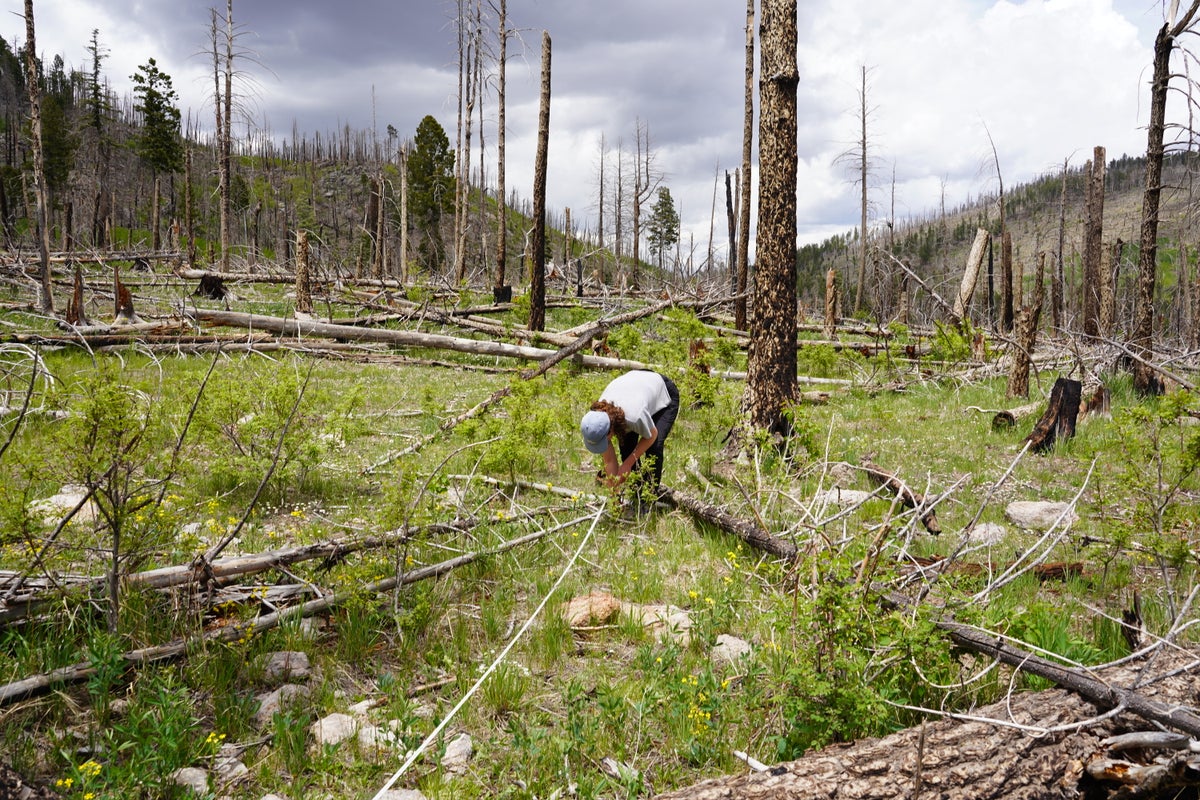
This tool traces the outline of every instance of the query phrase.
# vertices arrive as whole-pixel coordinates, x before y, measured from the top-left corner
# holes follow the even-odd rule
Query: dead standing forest
[[[212,15],[213,124],[180,114],[169,77],[148,59],[127,98],[107,91],[99,32],[83,71],[0,41],[0,548],[0,796],[457,797],[1195,797],[1200,779],[1195,610],[1200,522],[1200,283],[1191,135],[1165,120],[1167,89],[1189,90],[1170,59],[1186,57],[1200,3],[1167,21],[1155,45],[1146,154],[1109,160],[1104,149],[1028,184],[1007,188],[996,159],[997,193],[927,217],[879,224],[796,251],[796,4],[768,1],[747,10],[747,66],[773,78],[747,87],[746,148],[724,183],[730,252],[684,245],[643,122],[632,151],[603,153],[594,216],[545,208],[552,40],[542,36],[542,145],[531,187],[482,162],[485,94],[503,128],[504,3],[463,14],[460,112],[453,138],[430,116],[416,130],[235,137],[240,46],[231,3]],[[599,488],[575,424],[617,369],[654,368],[678,380],[685,404],[668,449],[664,495],[652,513],[631,520]],[[762,167],[757,221],[748,214],[752,138]],[[25,42],[35,43],[33,4],[27,0]],[[754,224],[757,259],[748,263],[745,231]]]

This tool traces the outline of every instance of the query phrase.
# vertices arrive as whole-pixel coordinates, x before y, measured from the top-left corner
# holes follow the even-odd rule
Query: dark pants
[[[676,419],[679,408],[679,392],[673,381],[665,376],[660,376],[664,380],[671,402],[651,417],[657,432],[656,440],[644,454],[642,458],[651,458],[654,472],[652,487],[656,495],[660,488],[663,469],[664,443]],[[618,441],[620,456],[622,461],[635,449],[640,439],[638,433],[630,431],[625,433]],[[640,458],[635,467],[640,463]]]

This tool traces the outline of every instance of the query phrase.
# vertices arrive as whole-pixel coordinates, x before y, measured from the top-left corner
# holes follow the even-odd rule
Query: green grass
[[[1079,499],[1080,524],[1047,557],[1085,563],[1085,577],[1063,583],[1020,578],[979,604],[966,600],[1037,536],[1011,529],[1002,542],[966,555],[984,574],[953,573],[936,585],[931,599],[962,617],[1075,661],[1095,664],[1125,652],[1118,627],[1089,609],[1119,617],[1137,588],[1149,629],[1162,633],[1195,580],[1195,526],[1185,513],[1200,487],[1188,467],[1194,435],[1171,419],[1171,401],[1139,403],[1121,378],[1113,382],[1114,411],[1140,406],[1142,416],[1087,420],[1074,440],[1015,464],[1027,426],[997,434],[986,411],[1021,404],[1004,397],[1004,379],[967,383],[909,372],[903,392],[860,387],[797,412],[808,441],[788,458],[766,449],[739,463],[724,463],[721,442],[737,418],[743,385],[721,380],[691,390],[668,445],[664,482],[795,539],[802,555],[787,569],[681,512],[661,512],[635,524],[604,517],[542,614],[449,728],[472,734],[477,753],[466,775],[442,776],[433,756],[425,756],[401,782],[434,797],[545,797],[574,784],[577,798],[639,797],[738,769],[732,748],[769,762],[842,739],[884,733],[920,719],[895,704],[954,708],[986,703],[1009,688],[1000,675],[948,690],[980,665],[952,650],[921,614],[896,615],[878,601],[904,572],[902,555],[947,554],[973,519],[1004,523],[1003,506],[1016,499]],[[295,622],[249,639],[194,648],[187,659],[132,671],[116,670],[112,655],[266,613],[255,599],[206,611],[171,594],[127,589],[115,632],[107,630],[102,594],[91,605],[63,600],[44,618],[0,632],[0,680],[85,661],[101,668],[92,680],[12,709],[0,720],[0,744],[18,769],[108,796],[156,793],[176,766],[208,763],[216,740],[244,743],[252,778],[231,796],[372,794],[401,762],[403,753],[370,753],[352,745],[309,752],[305,736],[310,722],[367,698],[380,701],[368,713],[414,748],[470,688],[561,577],[589,527],[577,526],[378,597],[362,587],[397,573],[488,548],[587,512],[587,502],[515,486],[516,481],[547,483],[581,494],[594,493],[597,462],[579,446],[576,421],[611,376],[564,365],[516,390],[493,410],[372,473],[364,469],[436,431],[441,421],[477,405],[514,376],[470,370],[496,361],[438,352],[455,368],[235,354],[219,356],[173,474],[164,468],[213,357],[153,356],[130,349],[91,357],[68,350],[44,354],[54,382],[38,390],[45,405],[77,413],[97,396],[96,375],[108,375],[106,390],[141,399],[153,434],[126,454],[130,506],[162,492],[163,500],[131,512],[126,552],[139,569],[188,563],[247,519],[225,555],[301,545],[464,518],[470,530],[420,533],[407,543],[347,555],[334,563],[302,562],[264,580],[306,584],[352,598],[305,628]],[[27,505],[76,478],[79,422],[30,416],[0,462],[0,569],[23,569],[36,551],[56,570],[102,575],[112,537],[88,524],[71,525],[53,542]],[[944,534],[935,539],[885,498],[848,512],[807,513],[816,490],[832,485],[831,465],[868,459],[931,497],[954,488],[937,509]],[[682,607],[693,622],[686,642],[651,633],[627,616],[585,631],[571,631],[557,614],[562,601],[594,591],[607,591],[624,602]],[[267,653],[302,648],[317,667],[309,696],[260,733],[252,722]],[[683,367],[689,337],[705,330],[691,315],[672,314],[609,335],[623,356]],[[808,356],[830,378],[896,374],[857,355],[827,351]],[[721,633],[747,640],[753,654],[735,665],[714,664],[709,651]],[[1174,495],[1153,481],[1130,482],[1150,457],[1183,476]],[[246,301],[265,313],[285,313],[288,301],[277,286]],[[581,309],[553,309],[550,327],[577,325],[588,317]],[[70,728],[103,748],[83,753],[61,734]],[[597,767],[606,757],[633,768],[614,778]],[[870,587],[856,583],[867,556],[877,556]],[[864,473],[849,470],[845,488],[872,490]],[[249,515],[248,504],[273,461],[275,473]],[[729,368],[744,368],[743,354],[725,354]],[[1054,376],[1042,374],[1033,392],[1047,392]],[[1107,466],[1084,481],[1093,459]],[[452,476],[496,477],[499,485]]]

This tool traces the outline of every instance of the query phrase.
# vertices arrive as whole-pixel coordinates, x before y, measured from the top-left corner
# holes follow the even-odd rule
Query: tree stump
[[[1032,452],[1042,453],[1048,451],[1058,439],[1068,439],[1074,436],[1081,398],[1082,386],[1080,381],[1058,377],[1053,387],[1047,409],[1026,440],[1030,443]]]

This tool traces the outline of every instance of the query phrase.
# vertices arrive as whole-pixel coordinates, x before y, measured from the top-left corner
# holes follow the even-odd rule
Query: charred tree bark
[[[1095,146],[1093,160],[1088,163],[1086,170],[1088,181],[1085,197],[1085,222],[1083,262],[1083,331],[1086,336],[1095,337],[1102,335],[1101,315],[1102,301],[1101,297],[1102,275],[1102,252],[1105,158],[1105,147]]]
[[[1116,308],[1115,287],[1118,279],[1124,244],[1123,240],[1117,238],[1111,245],[1107,268],[1102,268],[1100,273],[1099,326],[1101,336],[1108,336],[1112,334],[1116,324]],[[1186,265],[1186,256],[1180,260]]]
[[[836,330],[838,315],[838,299],[837,274],[835,269],[829,269],[826,274],[825,289],[825,302],[824,335],[826,339],[832,340],[836,339]]]
[[[1012,349],[1013,355],[1007,390],[1007,397],[1027,397],[1029,392],[1029,376],[1043,302],[1044,284],[1045,253],[1040,253],[1038,269],[1033,299],[1031,303],[1023,307],[1018,317],[1015,332],[1015,345]]]
[[[1156,290],[1157,242],[1164,147],[1165,113],[1170,76],[1170,57],[1177,37],[1193,26],[1200,4],[1194,0],[1175,22],[1164,24],[1155,40],[1149,124],[1147,130],[1147,162],[1140,237],[1138,294],[1130,347],[1140,358],[1134,360],[1132,371],[1135,390],[1143,395],[1160,394],[1164,388],[1151,365],[1153,346],[1154,308]]]
[[[794,400],[796,391],[796,277],[797,87],[799,83],[796,51],[797,35],[797,0],[764,0],[761,7],[760,132],[760,157],[759,220],[754,304],[755,314],[750,326],[747,385],[744,402],[752,427],[787,435],[790,431],[783,412],[786,405]]]
[[[897,495],[903,505],[920,513],[922,524],[929,533],[937,535],[942,532],[933,507],[927,508],[926,498],[920,494],[912,490],[906,483],[896,476],[879,468],[868,461],[864,461],[862,467],[869,477],[875,484],[886,488]]]
[[[295,309],[297,313],[312,314],[313,308],[311,289],[311,278],[309,264],[309,250],[308,232],[304,230],[298,230],[297,236],[295,283],[295,292],[296,296]]]
[[[551,39],[549,33],[544,30],[542,40],[542,61],[540,107],[533,194],[533,229],[530,286],[530,317],[528,326],[530,330],[540,331],[545,329],[545,283],[547,155],[550,119],[551,85]]]
[[[884,737],[828,747],[796,761],[775,765],[756,772],[705,781],[692,787],[657,795],[655,800],[824,800],[835,798],[886,800],[929,797],[944,800],[1102,800],[1120,797],[1194,797],[1186,792],[1137,793],[1121,784],[1115,769],[1110,781],[1096,777],[1111,736],[1147,727],[1139,718],[1141,712],[1133,708],[1146,698],[1112,686],[1134,683],[1137,673],[1129,672],[1104,682],[1092,679],[1093,686],[1080,685],[1082,697],[1060,688],[1019,695],[971,711],[967,718],[934,720]],[[1168,703],[1186,701],[1194,676],[1185,671],[1153,688]],[[1096,708],[1107,709],[1123,703],[1129,711],[1090,725],[1084,723],[1096,715]],[[1036,735],[1019,727],[1062,728],[1080,724],[1084,727]],[[979,632],[969,629],[962,646],[985,645]],[[1176,787],[1190,782],[1185,769]],[[990,724],[990,718],[1010,724]],[[1172,667],[1185,659],[1174,657]],[[1188,711],[1179,716],[1196,717]]]
[[[1048,451],[1058,439],[1068,439],[1074,437],[1082,390],[1082,384],[1078,381],[1059,377],[1054,384],[1046,410],[1026,440],[1031,444],[1031,450],[1040,453]]]
[[[735,517],[717,506],[706,503],[685,493],[663,486],[661,488],[663,500],[672,505],[686,510],[701,520],[738,537],[756,549],[786,560],[793,560],[798,553],[794,543],[774,536],[751,522]]]

